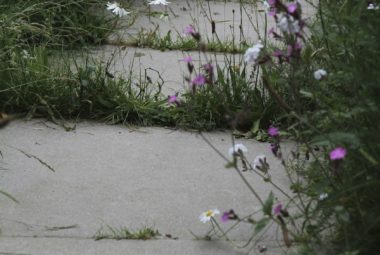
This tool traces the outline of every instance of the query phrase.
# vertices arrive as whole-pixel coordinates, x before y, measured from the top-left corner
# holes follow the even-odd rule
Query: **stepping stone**
[[[29,122],[15,121],[1,131],[1,149],[3,156],[0,174],[0,187],[16,198],[20,202],[16,204],[4,196],[0,196],[1,211],[0,224],[4,238],[0,239],[0,251],[27,252],[15,244],[24,243],[25,247],[36,247],[48,238],[59,247],[67,240],[67,250],[73,249],[81,250],[100,228],[110,226],[114,228],[126,227],[132,230],[137,230],[145,226],[157,229],[162,235],[169,234],[179,240],[146,241],[148,249],[159,249],[167,244],[175,246],[174,241],[189,250],[189,254],[204,254],[200,249],[220,249],[218,244],[213,248],[206,242],[195,243],[193,233],[202,237],[209,229],[210,225],[199,222],[199,215],[209,209],[217,208],[223,211],[233,208],[239,215],[247,215],[260,209],[260,205],[243,183],[235,170],[225,168],[226,161],[210,148],[199,134],[162,128],[127,128],[123,126],[112,126],[90,122],[77,123],[75,131],[66,132],[59,126],[40,120],[34,120]],[[252,160],[259,154],[266,154],[273,180],[283,188],[287,190],[288,184],[285,172],[278,160],[269,153],[268,144],[256,142],[252,140],[236,140],[248,146],[247,157]],[[222,154],[229,158],[227,151],[231,146],[231,138],[229,132],[213,132],[203,134]],[[264,200],[273,189],[259,177],[250,172],[244,172],[245,176]],[[232,239],[239,241],[247,240],[252,232],[252,228],[246,225],[230,233]],[[276,228],[271,228],[260,242],[267,244],[273,243],[276,238]],[[274,193],[279,200],[284,199],[278,191]],[[52,167],[55,173],[39,161],[40,160]],[[139,245],[133,242],[132,249],[139,249]],[[104,246],[115,244],[107,241]],[[124,243],[120,241],[121,247],[127,247]],[[225,254],[214,251],[210,254]]]

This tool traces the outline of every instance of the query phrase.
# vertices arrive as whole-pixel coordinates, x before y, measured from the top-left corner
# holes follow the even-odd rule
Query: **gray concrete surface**
[[[193,64],[197,71],[201,70],[203,65],[211,61],[215,67],[217,65],[223,69],[226,65],[226,59],[232,63],[236,63],[236,65],[243,65],[242,59],[242,55],[238,55],[215,53],[209,53],[201,54],[197,52],[166,51],[164,52],[158,50],[135,48],[125,48],[107,45],[91,50],[91,58],[96,62],[105,64],[112,59],[109,66],[109,71],[117,77],[123,77],[127,79],[132,75],[132,80],[136,82],[144,80],[146,74],[154,82],[150,88],[153,92],[157,90],[157,82],[163,83],[162,90],[163,95],[171,95],[177,92],[185,92],[189,87],[189,82],[185,81],[185,77],[190,77],[189,72],[187,68],[187,64],[181,61],[185,56],[191,56],[193,59]],[[191,79],[195,78],[193,73]],[[163,82],[160,78],[161,75]]]
[[[224,168],[225,162],[204,141],[198,134],[161,128],[129,128],[122,126],[111,126],[89,122],[78,123],[74,131],[67,132],[61,127],[40,119],[26,122],[20,120],[13,122],[0,132],[0,147],[2,154],[0,177],[0,188],[8,192],[20,201],[17,204],[0,195],[0,225],[3,235],[0,239],[0,254],[8,252],[31,254],[100,254],[102,250],[109,250],[109,254],[121,254],[122,250],[130,247],[136,254],[230,254],[228,249],[220,248],[219,244],[195,241],[189,230],[201,236],[208,231],[210,225],[201,223],[198,218],[203,211],[212,208],[217,208],[222,211],[233,208],[239,215],[246,215],[260,208],[258,201],[253,197],[233,170]],[[106,241],[92,242],[91,239],[100,228],[108,225],[116,228],[125,227],[137,230],[144,226],[153,227],[163,234],[169,234],[180,239],[141,242],[123,241],[118,242]],[[267,155],[274,181],[283,187],[288,187],[284,171],[277,160],[269,153],[268,144],[247,140],[238,140],[248,146],[247,156],[253,160],[256,155],[263,153]],[[214,132],[205,135],[226,156],[231,143],[229,133]],[[255,175],[248,172],[244,174],[262,197],[266,198],[272,188]],[[246,226],[231,232],[231,238],[242,241],[247,240],[252,229]],[[276,241],[276,228],[271,228],[258,242],[270,244]],[[28,157],[20,151],[34,155],[54,168],[55,172],[51,171],[34,158]],[[45,247],[45,240],[47,251],[37,252],[41,247]],[[276,195],[281,201],[282,197],[277,191]],[[87,246],[91,247],[89,251],[83,252]],[[69,226],[73,226],[67,229],[59,229]],[[54,252],[55,246],[60,251]],[[92,249],[100,252],[91,253]]]
[[[173,41],[179,36],[183,37],[183,29],[190,24],[195,24],[199,30],[204,41],[218,40],[211,34],[211,27],[209,19],[216,20],[216,33],[221,41],[232,41],[233,37],[236,44],[244,40],[252,44],[257,43],[259,38],[258,33],[264,36],[265,25],[263,7],[260,3],[257,7],[247,4],[243,4],[241,9],[239,2],[209,1],[191,1],[179,0],[171,2],[167,8],[169,19],[163,20],[156,17],[149,18],[146,13],[148,10],[146,5],[142,5],[140,1],[135,1],[135,7],[139,14],[134,24],[130,27],[119,31],[110,38],[110,43],[126,40],[136,36],[140,30],[149,31],[159,27],[158,34],[165,35],[171,30]],[[213,53],[199,54],[199,52],[166,51],[114,46],[109,45],[91,50],[91,57],[96,61],[106,63],[110,61],[109,71],[119,77],[129,78],[132,71],[132,79],[137,82],[147,74],[153,82],[152,91],[156,91],[156,82],[161,82],[159,75],[163,76],[164,82],[162,89],[163,96],[170,95],[179,92],[183,92],[187,89],[189,84],[183,78],[188,75],[186,64],[180,61],[185,56],[191,56],[194,60],[195,68],[199,68],[209,61],[224,68],[227,59],[236,66],[243,66],[242,54],[235,55],[219,53]],[[314,7],[306,1],[301,1],[303,8],[303,17],[309,19],[314,12]],[[151,11],[165,12],[165,6],[152,6]],[[268,17],[267,28],[276,27],[273,17]],[[240,36],[239,26],[242,22],[243,36]],[[247,73],[251,70],[248,66]]]
[[[265,8],[259,0],[257,5],[244,3],[240,5],[240,1],[218,1],[196,0],[173,0],[166,8],[163,6],[151,6],[150,12],[167,12],[168,16],[167,20],[154,16],[149,18],[147,5],[140,1],[135,1],[134,7],[137,13],[137,17],[134,23],[130,28],[123,30],[111,37],[111,40],[127,40],[131,37],[136,37],[140,30],[153,31],[159,26],[158,33],[164,37],[170,30],[173,38],[182,37],[184,28],[191,24],[195,25],[204,40],[216,40],[216,36],[212,34],[211,20],[215,21],[216,33],[220,41],[233,41],[238,42],[245,39],[249,42],[254,43],[259,39],[259,34],[263,36],[265,29]],[[303,7],[303,18],[308,19],[314,14],[314,9],[311,3],[316,0],[302,0],[301,3]],[[268,29],[275,26],[275,20],[271,17],[267,17]],[[241,24],[242,29],[238,28]]]

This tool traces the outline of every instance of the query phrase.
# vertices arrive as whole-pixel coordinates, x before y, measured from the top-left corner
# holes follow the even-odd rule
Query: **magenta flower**
[[[279,134],[279,129],[275,127],[273,127],[271,126],[268,130],[268,132],[269,136],[274,137],[278,136]]]
[[[267,0],[268,4],[273,7],[274,5],[275,7],[275,5],[277,1],[278,0]]]
[[[287,9],[288,13],[292,13],[291,14],[295,12],[296,12],[297,8],[297,3],[290,3],[289,5],[288,3]]]
[[[193,60],[191,56],[187,56],[180,60],[181,61],[182,61],[186,63],[191,63]]]
[[[169,96],[168,97],[168,103],[171,104],[177,104],[178,106],[179,102],[179,101],[176,95],[171,95]]]
[[[204,70],[209,74],[213,74],[214,72],[214,66],[210,63],[206,63],[208,64],[203,65]]]
[[[191,81],[192,85],[196,85],[200,86],[204,85],[206,81],[206,77],[204,75],[200,74],[198,75]]]
[[[195,29],[193,25],[190,25],[184,29],[184,34],[187,35],[192,35],[196,33]]]
[[[270,17],[274,17],[277,13],[277,8],[271,8],[270,12],[269,10],[268,12],[268,16]]]
[[[329,155],[330,159],[330,160],[335,161],[344,159],[347,153],[347,150],[343,147],[336,147],[334,150],[330,151]]]
[[[221,217],[221,221],[224,222],[224,223],[229,221],[229,212],[224,212]]]
[[[288,45],[287,50],[287,56],[290,57],[292,56],[293,52],[293,46],[292,45]]]
[[[294,46],[294,49],[297,50],[301,50],[302,48],[302,44],[298,42],[296,42]]]
[[[236,214],[232,208],[230,211],[227,211],[223,213],[221,217],[221,221],[224,222],[224,223],[229,221],[230,220],[237,220],[239,219],[237,215]]]
[[[280,203],[274,207],[274,215],[278,215],[281,214],[282,208],[282,204]]]
[[[283,56],[283,52],[281,50],[277,49],[273,52],[273,56],[275,57],[279,57]]]
[[[270,145],[270,149],[275,156],[277,157],[279,149],[280,149],[279,145],[277,143],[273,143],[271,144]]]

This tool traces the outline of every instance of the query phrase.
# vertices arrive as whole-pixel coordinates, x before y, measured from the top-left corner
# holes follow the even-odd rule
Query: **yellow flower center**
[[[212,210],[208,210],[206,213],[207,218],[208,217],[212,217],[213,215],[213,211]]]

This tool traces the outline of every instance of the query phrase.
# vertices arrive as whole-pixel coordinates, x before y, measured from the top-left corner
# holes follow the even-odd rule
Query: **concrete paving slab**
[[[136,37],[141,30],[152,31],[159,27],[158,33],[162,36],[166,35],[170,30],[173,39],[183,36],[183,29],[191,24],[196,26],[204,40],[216,40],[217,38],[212,33],[211,19],[216,22],[215,28],[218,39],[223,42],[235,40],[235,42],[239,42],[245,39],[251,43],[256,43],[259,38],[259,34],[262,36],[265,30],[265,7],[258,1],[257,5],[244,3],[240,5],[240,1],[202,1],[196,0],[192,1],[184,0],[177,0],[170,3],[166,8],[163,6],[151,6],[150,12],[167,12],[168,20],[157,17],[150,17],[146,14],[149,8],[140,1],[136,1],[134,6],[138,11],[138,16],[134,23],[131,27],[116,34],[109,39],[113,41],[127,40],[131,37]],[[309,19],[315,12],[312,3],[314,1],[301,1],[303,8],[303,17]],[[270,16],[267,20],[268,29],[275,26],[275,20]]]
[[[185,81],[185,77],[189,77],[189,72],[186,64],[182,60],[184,57],[191,56],[195,67],[198,72],[203,65],[209,62],[216,66],[217,65],[222,69],[226,66],[227,60],[238,65],[243,65],[242,59],[242,55],[238,55],[215,53],[184,52],[178,51],[169,51],[163,52],[158,50],[134,48],[126,48],[108,45],[92,49],[90,53],[92,59],[96,62],[105,64],[112,59],[109,66],[109,72],[113,74],[117,77],[122,77],[126,79],[132,78],[135,84],[142,80],[143,82],[147,75],[151,79],[153,83],[150,89],[154,93],[158,88],[157,82],[163,83],[162,90],[163,95],[171,95],[177,92],[185,92],[189,87],[189,82]],[[193,73],[191,79],[195,78]]]
[[[30,122],[14,121],[0,133],[3,169],[0,173],[0,187],[19,200],[18,205],[0,195],[1,214],[0,223],[3,234],[10,236],[43,236],[91,238],[100,228],[108,225],[117,228],[125,227],[137,230],[144,226],[153,227],[163,234],[170,234],[181,239],[193,239],[191,231],[201,236],[209,230],[209,225],[201,223],[198,218],[203,211],[218,207],[221,211],[233,208],[239,215],[247,215],[260,208],[258,201],[253,197],[233,170],[224,168],[225,162],[197,134],[160,128],[149,128],[129,129],[123,126],[112,126],[89,122],[78,123],[75,131],[66,132],[60,127],[42,120],[35,120]],[[270,155],[267,144],[248,140],[238,141],[245,144],[249,150],[248,157],[253,159],[256,155],[264,153],[268,156],[273,180],[285,189],[288,183],[280,163]],[[205,135],[225,156],[231,143],[229,134],[224,132],[213,132]],[[261,196],[265,199],[272,188],[252,173],[244,173]],[[237,240],[246,240],[251,232],[251,227],[242,227],[230,235]],[[39,158],[54,168],[54,173],[35,159],[27,157],[25,153]],[[268,240],[275,240],[275,229],[271,229],[264,237]],[[276,196],[282,200],[281,194],[277,191]]]
[[[98,241],[85,239],[63,238],[8,238],[0,237],[0,254],[7,255],[71,255],[75,254],[86,255],[135,255],[154,254],[177,255],[179,254],[184,255],[222,255],[226,254],[233,255],[239,255],[248,254],[247,250],[234,249],[225,242],[215,241],[176,240],[171,240],[127,241],[106,240]],[[284,254],[281,249],[268,247],[268,253],[259,253],[256,249],[252,250],[249,254],[258,254],[277,255]]]

